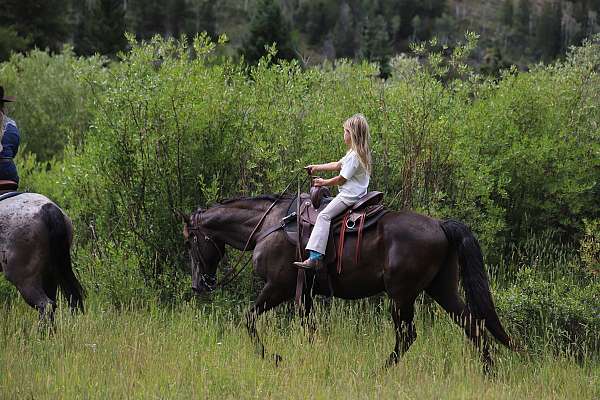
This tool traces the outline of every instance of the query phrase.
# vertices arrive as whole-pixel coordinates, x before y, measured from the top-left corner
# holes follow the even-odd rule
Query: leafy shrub
[[[35,51],[0,66],[0,75],[20,98],[32,98],[15,104],[14,116],[21,124],[26,144],[18,161],[24,189],[46,193],[67,211],[76,224],[77,266],[100,291],[126,302],[129,297],[156,295],[163,299],[180,298],[188,279],[181,279],[186,263],[176,209],[188,212],[221,198],[279,192],[304,164],[337,160],[343,155],[342,122],[357,111],[366,114],[372,128],[374,171],[371,188],[386,192],[390,208],[411,208],[440,218],[451,217],[467,222],[479,238],[488,260],[498,261],[518,247],[535,246],[543,231],[556,243],[575,241],[583,230],[583,219],[597,216],[598,126],[598,40],[573,50],[565,61],[524,73],[508,70],[497,80],[483,80],[461,61],[473,45],[473,34],[447,61],[441,53],[427,55],[423,47],[418,48],[426,62],[398,59],[392,64],[395,75],[382,82],[375,64],[341,61],[303,70],[296,61],[275,63],[275,48],[253,67],[219,55],[219,45],[200,35],[191,43],[157,38],[141,44],[131,40],[131,50],[118,62],[105,66],[99,58],[77,59],[69,52],[54,56]],[[30,125],[49,131],[47,135],[27,135]],[[52,74],[49,86],[41,86],[37,78]],[[563,264],[557,260],[547,263],[549,270]]]
[[[596,219],[594,220],[584,220],[585,230],[584,235],[580,243],[580,257],[585,271],[592,276],[596,276],[600,275],[600,220]]]
[[[570,351],[579,354],[598,354],[600,344],[597,334],[600,328],[600,285],[598,281],[576,282],[562,276],[551,281],[543,278],[531,268],[523,268],[517,273],[515,281],[508,289],[496,291],[495,301],[506,326],[510,328],[512,334],[531,351],[543,351],[547,347],[556,350]]]
[[[62,53],[54,55],[38,50],[33,50],[25,55],[14,53],[8,62],[0,64],[0,81],[5,88],[6,92],[16,97],[17,101],[8,106],[9,115],[17,122],[22,136],[22,142],[27,145],[28,150],[36,154],[39,161],[45,161],[55,157],[61,157],[63,148],[70,143],[82,144],[84,137],[84,133],[88,128],[91,114],[93,95],[75,76],[75,68],[82,69],[94,68],[100,76],[102,61],[99,57],[83,58],[76,58],[70,47],[65,47]]]
[[[595,121],[600,121],[600,77],[597,72],[600,67],[600,38],[572,51],[566,60],[546,67],[540,66],[525,74],[507,71],[500,82],[487,82],[478,89],[478,97],[469,108],[461,124],[456,155],[460,167],[456,169],[459,175],[480,187],[484,202],[491,201],[504,216],[499,226],[505,234],[503,240],[504,244],[522,240],[532,231],[538,232],[551,227],[561,233],[562,237],[572,240],[583,230],[582,220],[597,213],[598,154],[600,143],[600,129]]]

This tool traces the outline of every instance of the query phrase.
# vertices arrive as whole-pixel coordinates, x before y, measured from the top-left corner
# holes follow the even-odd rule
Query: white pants
[[[306,247],[307,250],[311,250],[323,254],[325,254],[329,236],[329,232],[332,219],[341,214],[353,204],[347,204],[337,195],[318,215],[310,237]]]

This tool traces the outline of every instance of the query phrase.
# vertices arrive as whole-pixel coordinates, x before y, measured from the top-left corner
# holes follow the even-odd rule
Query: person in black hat
[[[20,135],[16,123],[6,115],[5,106],[6,103],[15,101],[14,97],[4,95],[4,88],[0,85],[0,181],[3,180],[13,181],[18,184],[19,178],[16,166],[13,160],[16,155],[17,154],[20,142]]]

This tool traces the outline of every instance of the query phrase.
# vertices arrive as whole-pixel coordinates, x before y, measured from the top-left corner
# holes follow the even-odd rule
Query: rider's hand
[[[315,169],[315,165],[308,165],[303,168],[306,169],[309,175],[312,175],[314,171],[315,172],[316,172]]]
[[[313,181],[313,186],[318,187],[325,186],[326,180],[322,178],[315,178]]]

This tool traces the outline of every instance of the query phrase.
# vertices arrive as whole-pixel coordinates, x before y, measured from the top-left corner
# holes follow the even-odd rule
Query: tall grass
[[[85,315],[73,317],[63,308],[57,313],[56,332],[48,338],[38,333],[35,313],[20,301],[4,307],[0,339],[0,398],[26,398],[45,399],[68,398],[363,398],[498,398],[541,399],[558,398],[591,399],[600,396],[600,364],[592,359],[577,361],[567,355],[519,355],[500,348],[495,350],[496,376],[484,376],[477,355],[460,330],[442,313],[435,312],[433,320],[423,318],[421,310],[417,312],[418,339],[396,368],[384,369],[383,365],[393,346],[393,328],[385,305],[372,301],[319,303],[316,313],[317,331],[311,335],[304,330],[288,308],[272,313],[260,319],[258,329],[268,350],[278,352],[284,359],[278,368],[269,360],[261,360],[255,353],[242,322],[242,306],[230,310],[191,302],[170,309],[151,305],[130,307],[120,310],[93,301]]]

